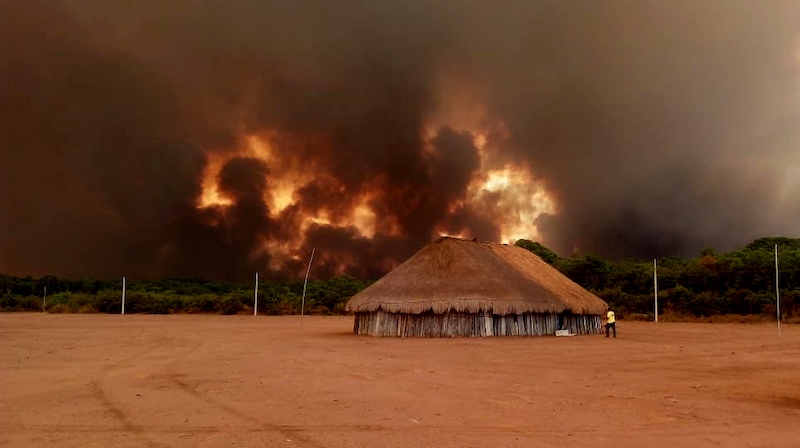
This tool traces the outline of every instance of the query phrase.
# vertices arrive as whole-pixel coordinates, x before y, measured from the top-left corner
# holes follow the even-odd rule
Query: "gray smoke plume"
[[[505,209],[464,201],[471,178],[482,168],[475,135],[445,124],[426,142],[424,129],[448,100],[441,92],[481,101],[488,119],[503,121],[510,137],[486,147],[497,160],[528,168],[554,197],[559,213],[529,223],[557,253],[594,251],[609,257],[648,257],[691,254],[707,244],[725,250],[765,235],[800,236],[800,4],[793,1],[605,1],[544,1],[241,1],[230,4],[181,0],[127,4],[94,0],[3,2],[0,13],[0,271],[17,274],[161,277],[175,275],[246,279],[255,268],[274,277],[298,277],[313,246],[319,255],[316,275],[378,276],[443,231],[499,240]],[[276,214],[270,198],[285,165],[237,154],[247,136],[274,133],[275,158],[303,167],[310,180],[295,192],[292,204]],[[219,154],[230,156],[216,180],[221,192],[234,203],[198,209],[205,164]],[[376,216],[375,234],[368,237],[337,219],[350,213],[365,196]],[[443,71],[465,80],[464,89],[442,87]],[[334,221],[307,223],[322,212]],[[290,247],[291,257],[275,249],[276,243]]]

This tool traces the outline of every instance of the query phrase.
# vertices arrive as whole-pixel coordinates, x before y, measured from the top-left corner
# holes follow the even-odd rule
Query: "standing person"
[[[609,329],[612,329],[613,331],[614,338],[616,338],[615,315],[616,314],[612,311],[610,309],[607,313],[606,334],[606,338],[610,337],[609,336]]]

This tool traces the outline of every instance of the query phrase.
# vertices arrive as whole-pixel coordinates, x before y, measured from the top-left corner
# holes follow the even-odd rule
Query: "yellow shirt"
[[[607,314],[607,323],[615,323],[615,313],[612,311],[608,311]]]

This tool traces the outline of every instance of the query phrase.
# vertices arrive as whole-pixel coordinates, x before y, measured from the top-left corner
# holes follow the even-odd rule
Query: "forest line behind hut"
[[[713,318],[720,316],[751,316],[746,320],[774,319],[776,314],[774,246],[778,245],[779,280],[781,293],[781,313],[785,321],[800,321],[800,238],[760,238],[740,249],[722,253],[706,247],[693,258],[669,257],[658,259],[659,319]],[[653,260],[609,260],[595,254],[560,256],[541,244],[528,240],[518,240],[515,244],[536,254],[572,280],[605,300],[621,319],[652,319],[654,300]],[[224,314],[253,313],[253,282],[234,282],[203,279],[182,278],[150,280],[127,279],[126,313],[219,313]],[[121,279],[70,279],[53,276],[19,277],[0,274],[0,311],[42,311],[44,306],[47,312],[87,312],[120,313]],[[344,314],[347,300],[377,279],[359,279],[348,275],[327,279],[313,279],[313,271],[306,290],[305,312],[309,314]],[[260,281],[259,286],[259,314],[300,314],[303,281]]]

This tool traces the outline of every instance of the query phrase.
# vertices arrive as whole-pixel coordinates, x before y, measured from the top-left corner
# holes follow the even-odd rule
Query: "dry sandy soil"
[[[352,318],[317,317],[45,315],[0,315],[0,444],[17,447],[251,447],[555,447],[667,446],[684,447],[800,447],[800,327],[785,325],[780,340],[773,325],[619,323],[618,339],[595,336],[569,337],[458,339],[388,339],[352,336]]]

